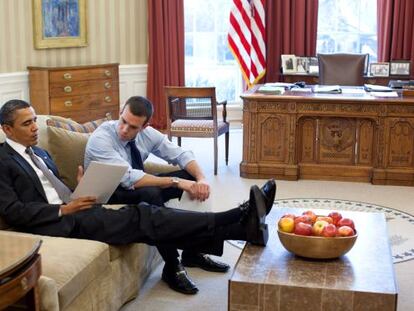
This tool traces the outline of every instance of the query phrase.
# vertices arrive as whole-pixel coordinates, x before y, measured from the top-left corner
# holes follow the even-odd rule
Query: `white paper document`
[[[370,95],[376,97],[381,97],[392,98],[396,98],[398,97],[398,93],[394,91],[392,92],[370,92]]]
[[[196,200],[192,200],[187,192],[184,191],[180,200],[171,200],[166,203],[166,206],[173,208],[175,208],[189,211],[206,212],[211,212],[213,209],[211,194],[210,198],[203,202],[198,201]]]
[[[76,188],[70,197],[74,199],[81,197],[88,196],[95,196],[97,199],[97,203],[107,203],[107,202],[119,184],[121,179],[129,167],[125,165],[106,163],[92,161],[88,167],[84,175]]]

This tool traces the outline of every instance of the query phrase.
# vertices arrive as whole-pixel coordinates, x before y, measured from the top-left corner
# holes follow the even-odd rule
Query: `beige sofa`
[[[137,296],[140,288],[152,270],[162,262],[156,248],[139,243],[120,247],[94,241],[77,239],[42,236],[43,243],[40,249],[42,264],[42,274],[39,283],[41,310],[118,310],[123,304]],[[89,134],[82,134],[53,127],[46,126],[46,121],[50,116],[38,116],[38,121],[40,136],[39,145],[50,152],[56,163],[64,180],[70,184],[74,183],[75,173],[70,171],[83,161],[83,150]],[[4,221],[0,220],[0,230],[11,230]],[[165,166],[147,167],[147,171],[164,169]],[[0,142],[4,141],[4,134],[0,130]]]

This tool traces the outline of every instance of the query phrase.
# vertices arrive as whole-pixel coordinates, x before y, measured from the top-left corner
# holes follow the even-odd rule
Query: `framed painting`
[[[34,41],[34,45],[36,49],[54,48],[77,47],[87,46],[86,23],[86,0],[33,0]]]

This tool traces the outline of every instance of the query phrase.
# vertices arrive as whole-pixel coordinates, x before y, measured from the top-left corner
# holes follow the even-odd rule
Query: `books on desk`
[[[269,84],[265,84],[261,86],[260,86],[257,91],[259,93],[273,95],[282,95],[285,91],[285,87],[283,86],[277,86]]]
[[[340,86],[338,85],[317,85],[311,90],[315,93],[332,94],[341,94],[342,92],[342,90]]]

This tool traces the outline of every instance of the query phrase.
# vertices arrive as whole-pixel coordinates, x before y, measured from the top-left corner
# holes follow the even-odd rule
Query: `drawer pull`
[[[65,80],[70,80],[72,77],[71,73],[65,73],[64,72],[63,77]]]
[[[70,86],[65,86],[64,88],[64,92],[68,93],[72,92],[72,87]]]
[[[109,82],[105,82],[104,85],[105,89],[107,89],[111,88],[111,83]]]
[[[111,77],[111,71],[109,70],[105,70],[104,74],[105,74],[106,77]]]
[[[110,96],[105,96],[104,100],[105,102],[110,103],[112,100]]]
[[[27,291],[29,288],[28,284],[28,280],[27,277],[23,277],[20,282],[21,286],[21,288],[25,291]]]
[[[72,107],[73,103],[72,105],[72,101],[69,100],[64,102],[64,106],[68,107]]]

